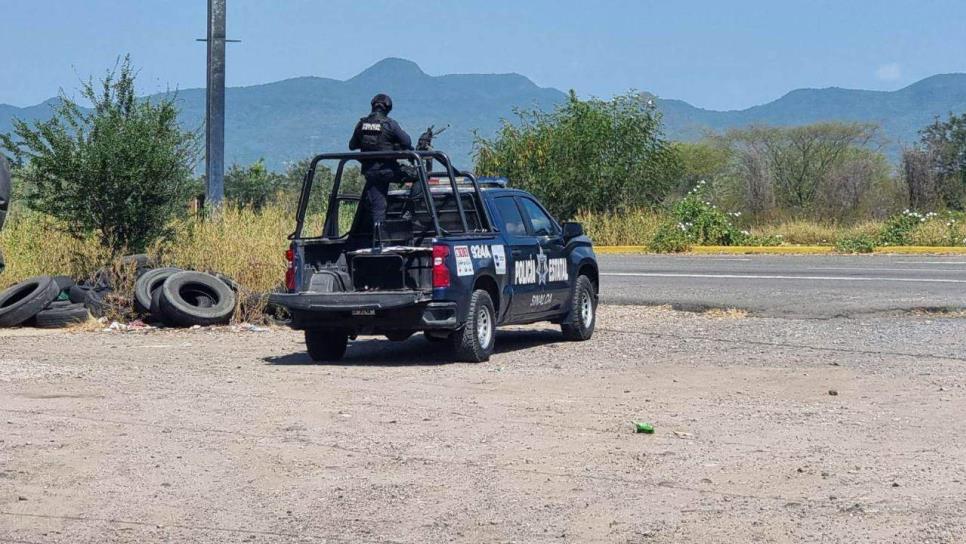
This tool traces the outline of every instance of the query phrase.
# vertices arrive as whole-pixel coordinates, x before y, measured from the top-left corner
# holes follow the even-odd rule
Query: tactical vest
[[[361,151],[391,151],[395,149],[395,146],[391,140],[391,135],[390,128],[385,115],[380,112],[375,112],[361,119]]]

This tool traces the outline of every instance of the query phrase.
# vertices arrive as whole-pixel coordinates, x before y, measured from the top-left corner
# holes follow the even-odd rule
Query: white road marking
[[[935,268],[886,268],[864,267],[808,267],[807,270],[844,270],[867,271],[894,271],[925,272],[966,272],[966,268],[945,269]]]
[[[955,265],[966,265],[966,261],[898,261],[910,264],[932,264]]]
[[[695,274],[673,273],[601,273],[602,276],[641,277],[660,277],[738,279],[767,279],[790,280],[831,281],[874,281],[897,282],[928,283],[966,283],[966,279],[962,280],[958,279],[918,278],[861,277],[853,276],[798,276],[776,275],[750,275],[728,274]]]

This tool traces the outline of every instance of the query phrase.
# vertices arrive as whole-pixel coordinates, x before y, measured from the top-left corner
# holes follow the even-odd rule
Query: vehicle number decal
[[[457,276],[470,276],[474,274],[474,267],[468,246],[454,246],[454,252],[456,260],[457,272]]]
[[[503,245],[492,245],[492,256],[496,274],[501,275],[506,274],[506,257],[504,247]]]
[[[486,245],[474,245],[469,248],[474,259],[487,259],[491,258],[490,247]]]

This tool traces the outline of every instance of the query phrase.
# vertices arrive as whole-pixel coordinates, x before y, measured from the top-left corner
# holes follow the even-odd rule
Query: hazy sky
[[[227,79],[230,86],[257,84],[306,74],[346,79],[386,56],[414,59],[428,74],[518,72],[540,84],[605,97],[633,88],[715,109],[743,108],[772,100],[795,88],[832,86],[893,90],[935,73],[966,72],[966,0],[665,0],[661,1],[571,0],[416,0],[405,2],[382,0],[228,0],[228,35],[244,42],[229,46]],[[110,68],[119,54],[130,53],[141,72],[143,92],[204,86],[204,44],[193,41],[205,35],[206,0],[0,0],[0,102],[26,106],[54,95],[60,87],[74,94],[79,78]]]

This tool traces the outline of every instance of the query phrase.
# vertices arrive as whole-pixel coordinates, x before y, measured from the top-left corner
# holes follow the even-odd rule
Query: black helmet
[[[392,109],[392,99],[386,94],[381,93],[374,96],[371,101],[371,105],[373,110],[380,109],[384,110],[384,112],[388,114]]]

